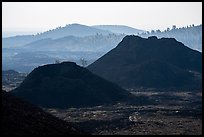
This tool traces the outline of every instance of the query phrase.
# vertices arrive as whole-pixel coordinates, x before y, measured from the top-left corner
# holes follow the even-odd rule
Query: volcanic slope
[[[173,38],[163,38],[159,39],[155,36],[144,38],[138,36],[130,35],[125,37],[116,47],[87,67],[91,71],[96,74],[106,79],[118,84],[120,86],[126,88],[139,88],[143,87],[148,88],[174,88],[178,89],[189,88],[193,89],[197,88],[201,89],[202,84],[202,53],[191,49],[187,47],[182,43],[177,41]]]
[[[46,107],[51,108],[51,107],[58,108],[81,107],[89,107],[99,105],[112,104],[120,102],[128,102],[135,99],[135,98],[132,94],[116,85],[96,75],[91,73],[90,71],[85,68],[79,66],[72,62],[63,62],[58,64],[50,64],[38,67],[33,70],[25,79],[18,88],[13,91],[13,94],[26,100],[32,102],[30,103],[36,104],[42,107]]]
[[[1,134],[4,135],[13,135],[17,136],[22,135],[74,135],[87,134],[75,128],[71,125],[68,123],[53,116],[52,115],[45,112],[41,109],[27,102],[15,97],[10,93],[3,91],[2,92],[2,101],[1,126]]]

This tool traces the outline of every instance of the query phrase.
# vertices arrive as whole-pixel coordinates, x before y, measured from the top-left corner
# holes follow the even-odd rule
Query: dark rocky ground
[[[110,106],[101,106],[85,108],[56,109],[52,108],[44,110],[57,117],[63,120],[70,122],[73,126],[78,128],[91,134],[100,135],[113,135],[117,134],[134,135],[175,135],[179,134],[186,135],[202,135],[202,91],[188,91],[182,90],[178,91],[173,89],[171,90],[161,89],[163,90],[147,89],[128,89],[133,95],[143,98],[148,98],[152,104],[131,105],[123,104],[118,104]],[[6,86],[10,89],[10,84],[15,83],[16,80],[20,82],[23,80],[15,76],[10,78],[11,83]],[[16,111],[17,107],[11,111],[14,117],[14,111]],[[11,126],[8,122],[7,126]],[[60,131],[61,131],[65,128],[61,128]],[[5,82],[1,84],[6,85]],[[3,100],[3,104],[5,101],[9,100]],[[2,120],[6,120],[4,117]],[[27,114],[31,114],[30,112]],[[17,132],[21,132],[20,130]]]
[[[8,136],[19,136],[30,135],[34,136],[39,135],[74,135],[87,134],[84,132],[79,130],[71,125],[71,124],[57,118],[50,114],[45,112],[41,109],[31,104],[13,96],[9,93],[8,93],[4,91],[2,93],[2,97],[1,118],[1,127],[0,131],[1,135]]]
[[[136,92],[135,93],[133,89],[132,93],[137,96],[145,96],[149,98],[149,100],[156,102],[154,105],[134,105],[120,104],[120,103],[110,106],[101,106],[86,108],[81,108],[59,109],[44,109],[49,113],[71,123],[77,127],[91,134],[98,135],[112,135],[116,134],[129,135],[202,135],[202,91],[185,91],[163,92],[159,92],[149,91],[145,93],[143,92]]]

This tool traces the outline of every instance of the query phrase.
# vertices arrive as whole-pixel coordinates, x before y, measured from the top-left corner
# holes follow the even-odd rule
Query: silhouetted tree
[[[158,33],[162,32],[158,29],[158,30],[155,31]]]
[[[172,31],[174,29],[176,29],[176,25],[173,25],[172,27]]]
[[[151,33],[155,33],[155,31],[153,30],[151,30]]]

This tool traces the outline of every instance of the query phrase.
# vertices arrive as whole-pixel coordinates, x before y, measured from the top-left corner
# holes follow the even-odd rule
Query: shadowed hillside
[[[75,135],[86,134],[71,126],[66,122],[55,117],[43,111],[39,108],[27,102],[23,101],[4,91],[2,93],[2,103],[1,124],[1,134],[4,135]]]
[[[134,97],[128,91],[124,90],[118,86],[99,77],[93,74],[85,68],[79,66],[72,62],[65,62],[57,64],[52,64],[41,66],[35,69],[30,73],[19,87],[13,91],[15,95],[25,99],[35,104],[45,107],[57,107],[61,108],[74,107],[83,107],[100,105],[105,104],[110,104],[120,102],[127,102],[131,101]]]
[[[118,45],[118,46],[109,52],[87,67],[91,71],[96,74],[106,79],[116,83],[122,87],[131,88],[145,87],[150,88],[201,88],[202,60],[202,55],[200,52],[190,49],[180,42],[177,41],[173,38],[164,38],[158,39],[154,36],[147,38],[143,38],[136,36],[132,35],[130,36],[126,36]]]

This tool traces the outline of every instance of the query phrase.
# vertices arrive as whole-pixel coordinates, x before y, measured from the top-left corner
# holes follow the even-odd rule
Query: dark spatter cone
[[[57,64],[52,64],[41,66],[35,69],[29,74],[18,88],[13,91],[13,94],[43,107],[65,108],[72,107],[86,107],[107,104],[113,104],[119,102],[127,102],[134,98],[132,94],[116,85],[98,76],[93,74],[85,68],[79,66],[72,62],[65,62]]]
[[[25,135],[33,135],[31,136],[40,135],[76,135],[87,134],[84,132],[82,132],[74,127],[68,123],[53,116],[52,115],[45,112],[39,108],[31,104],[16,97],[15,97],[9,93],[2,91],[2,98],[1,119],[1,135],[11,136],[12,135],[18,136]]]
[[[154,36],[147,38],[147,39],[132,35],[124,37],[117,47],[113,49],[93,63],[87,67],[91,71],[96,74],[106,79],[118,84],[119,86],[127,88],[136,88],[140,87],[155,88],[192,88],[192,89],[196,88],[201,89],[202,84],[202,53],[191,49],[187,47],[182,43],[177,41],[173,38],[163,38],[159,39]]]

